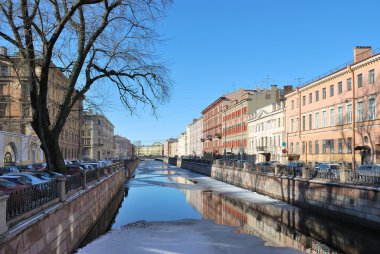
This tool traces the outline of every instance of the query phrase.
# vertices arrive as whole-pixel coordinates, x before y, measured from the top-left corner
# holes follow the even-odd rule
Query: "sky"
[[[285,85],[298,86],[351,60],[354,46],[370,46],[374,49],[380,49],[379,15],[380,1],[372,0],[357,1],[353,0],[263,0],[259,1],[255,0],[194,0],[188,1],[178,0],[167,10],[167,15],[157,26],[158,31],[165,39],[157,45],[158,52],[168,65],[174,83],[169,102],[158,107],[158,117],[153,116],[149,108],[140,107],[137,115],[131,115],[124,110],[115,95],[114,107],[105,111],[107,117],[115,126],[115,134],[122,135],[133,141],[140,141],[144,144],[148,145],[154,142],[162,142],[169,138],[177,138],[195,118],[201,117],[201,111],[222,95],[240,88],[250,89],[269,87],[272,83],[281,88]]]

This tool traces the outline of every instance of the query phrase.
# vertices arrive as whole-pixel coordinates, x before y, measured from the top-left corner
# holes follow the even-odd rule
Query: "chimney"
[[[355,46],[354,49],[354,63],[356,63],[364,60],[372,56],[372,50],[371,46]]]
[[[0,55],[5,56],[7,56],[7,48],[3,46],[1,46],[0,49]]]
[[[285,86],[284,87],[284,96],[292,92],[293,90],[293,89],[292,85],[287,85]]]

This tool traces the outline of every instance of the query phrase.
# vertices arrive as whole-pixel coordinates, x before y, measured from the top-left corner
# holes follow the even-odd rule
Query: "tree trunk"
[[[44,150],[43,145],[41,145],[41,147],[44,151],[45,156],[49,171],[54,171],[63,174],[67,174],[67,171],[65,166],[64,159],[61,152],[58,141],[58,137],[51,137],[51,138],[46,141],[47,142],[41,142],[46,144],[47,151]]]

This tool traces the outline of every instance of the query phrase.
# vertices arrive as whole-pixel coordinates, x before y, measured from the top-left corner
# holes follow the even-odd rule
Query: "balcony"
[[[207,135],[206,139],[210,141],[214,138],[213,137],[212,135]]]
[[[219,133],[215,133],[215,138],[220,139],[221,139],[222,135]]]

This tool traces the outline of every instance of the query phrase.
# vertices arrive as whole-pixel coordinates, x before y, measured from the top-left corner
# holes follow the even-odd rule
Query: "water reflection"
[[[267,245],[286,247],[291,247],[309,253],[338,253],[342,252],[355,254],[360,253],[377,253],[380,248],[380,242],[378,238],[378,233],[352,226],[346,223],[324,217],[307,210],[294,207],[277,201],[261,202],[249,202],[232,194],[222,194],[210,191],[212,186],[206,186],[200,179],[205,177],[174,167],[169,166],[160,162],[146,161],[140,164],[135,176],[126,185],[125,196],[112,228],[116,228],[139,220],[154,221],[165,221],[185,219],[210,219],[220,224],[235,226],[238,233],[252,234],[259,237],[265,241]]]
[[[254,204],[246,202],[242,200],[211,192],[182,190],[185,192],[187,201],[202,214],[204,219],[211,219],[220,224],[229,225],[237,227],[237,232],[256,235],[266,241],[269,245],[295,248],[310,253],[336,253],[340,252],[351,253],[378,253],[380,246],[377,234],[351,227],[340,223],[311,213],[307,211],[283,204],[279,203],[269,204]]]

